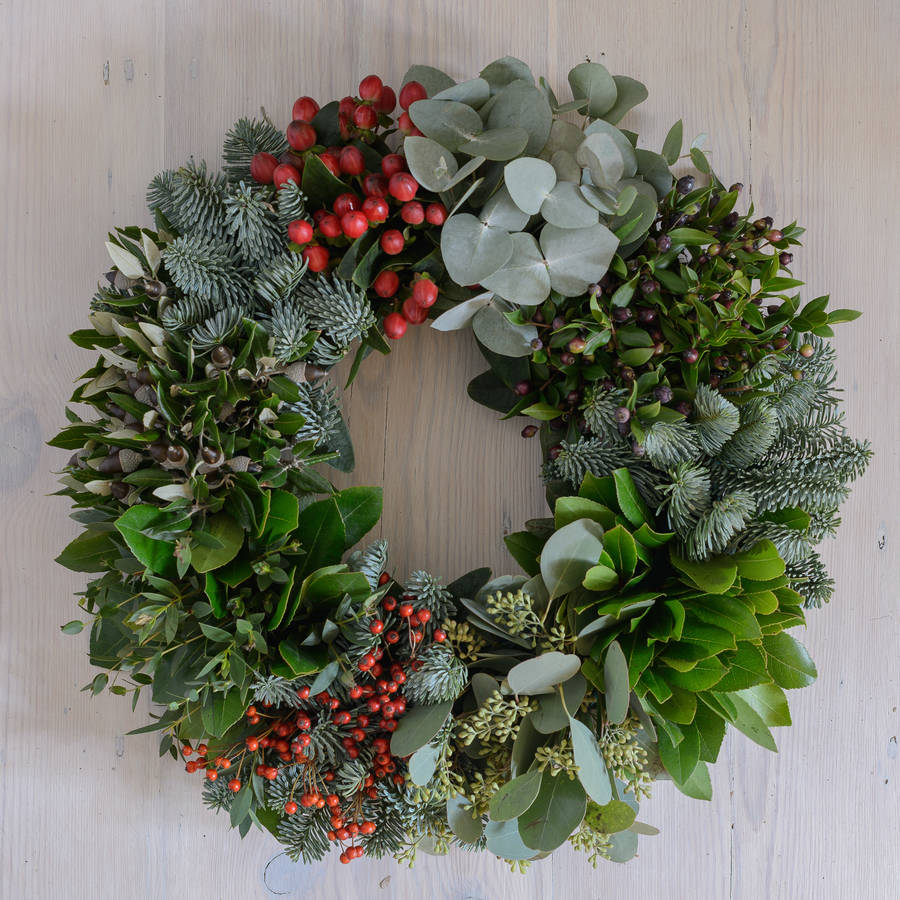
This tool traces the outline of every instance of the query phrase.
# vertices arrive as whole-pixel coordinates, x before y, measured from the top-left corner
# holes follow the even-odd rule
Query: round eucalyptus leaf
[[[586,137],[592,134],[606,134],[615,142],[622,156],[624,163],[624,177],[633,177],[637,171],[637,162],[634,148],[626,136],[617,128],[604,120],[595,120],[583,131]]]
[[[612,188],[622,179],[625,169],[625,162],[616,143],[609,134],[595,133],[587,136],[576,153],[576,160],[583,166],[589,169],[592,182],[597,186],[603,188]]]
[[[531,859],[536,851],[526,846],[519,833],[518,823],[515,819],[507,822],[497,822],[489,821],[485,827],[486,849],[502,859],[519,860]]]
[[[451,86],[431,96],[431,99],[442,100],[452,100],[467,104],[475,109],[480,108],[489,98],[491,91],[488,82],[482,78],[474,78]]]
[[[499,690],[500,684],[494,677],[486,673],[478,672],[473,675],[471,683],[472,690],[477,706],[481,707],[486,700],[496,691]]]
[[[448,824],[453,832],[460,841],[467,844],[473,844],[479,840],[484,830],[481,819],[470,805],[468,800],[459,794],[447,799],[446,807]]]
[[[510,769],[514,776],[528,770],[534,760],[536,752],[543,742],[543,737],[535,728],[532,723],[533,714],[529,714],[521,723],[510,753]]]
[[[479,310],[492,301],[493,295],[490,291],[455,305],[440,315],[432,321],[431,327],[440,331],[449,331],[461,329],[467,325]]]
[[[551,690],[555,685],[563,683],[573,677],[580,669],[581,664],[580,657],[574,654],[566,654],[556,651],[550,651],[514,665],[507,675],[507,681],[512,692],[518,695],[542,694]]]
[[[636,855],[638,843],[638,834],[629,830],[626,830],[610,835],[610,843],[607,849],[606,854],[607,858],[613,862],[624,863],[629,861]]]
[[[615,81],[606,68],[602,64],[591,62],[584,62],[576,66],[569,72],[568,79],[573,95],[577,99],[586,98],[589,102],[585,113],[594,119],[602,116],[614,107],[617,97],[617,89]]]
[[[542,774],[540,770],[533,769],[508,781],[491,797],[489,809],[491,821],[507,821],[515,819],[528,810],[537,798],[542,782]]]
[[[563,697],[558,692],[542,695],[538,698],[538,708],[531,713],[529,717],[536,730],[543,734],[552,734],[565,728],[569,725],[569,714],[577,712],[586,693],[587,683],[583,675],[579,672],[562,684]]]
[[[475,172],[487,159],[482,156],[476,156],[461,167],[452,178],[448,185],[448,189],[453,187]],[[477,182],[468,189],[473,191]],[[461,203],[458,199],[457,204]]]
[[[414,65],[408,69],[402,80],[402,86],[414,80],[419,82],[425,89],[430,98],[436,94],[451,87],[456,83],[454,79],[439,69],[424,65]]]
[[[563,119],[556,119],[553,123],[546,143],[542,151],[542,155],[549,159],[557,150],[565,150],[574,154],[584,139],[584,133],[581,128]]]
[[[616,214],[624,216],[631,208],[638,195],[637,189],[634,185],[628,184],[620,190],[616,199],[616,206],[615,210]]]
[[[522,157],[507,164],[504,169],[504,179],[507,190],[518,208],[529,215],[535,215],[556,184],[557,179],[555,170],[549,162],[533,157]]]
[[[543,204],[540,211],[543,218],[552,225],[567,229],[588,227],[598,222],[598,211],[587,202],[580,190],[579,186],[568,181],[560,181]]]
[[[414,706],[407,710],[392,736],[390,744],[392,754],[401,758],[408,756],[431,741],[444,725],[452,707],[452,701],[445,701],[440,703],[431,705]]]
[[[617,215],[610,220],[609,225],[612,230],[617,230],[627,223],[637,219],[636,224],[623,239],[623,248],[637,245],[644,237],[647,231],[655,220],[657,212],[657,197],[655,189],[648,183],[635,179],[628,179],[622,186],[633,186],[637,192],[637,196],[625,215]]]
[[[528,224],[528,215],[520,210],[518,206],[514,203],[507,189],[504,185],[489,199],[482,209],[479,218],[484,224],[509,231],[518,232]]]
[[[532,805],[518,820],[519,833],[525,845],[539,851],[551,851],[562,845],[584,818],[586,807],[586,795],[579,781],[570,779],[565,772],[554,776],[545,771],[538,797]]]
[[[633,824],[636,818],[636,812],[629,804],[620,800],[614,799],[605,804],[601,804],[597,809],[592,807],[590,817],[590,825],[607,834],[613,834],[625,831]]]
[[[543,547],[540,559],[541,574],[546,584],[552,600],[579,586],[585,574],[596,563],[603,549],[603,529],[597,522],[584,518],[575,521],[555,531]]]
[[[429,743],[414,752],[408,762],[409,775],[414,784],[425,787],[434,774],[441,753],[440,748]]]
[[[611,195],[609,191],[603,190],[591,184],[583,184],[580,188],[583,195],[588,202],[602,213],[606,215],[613,215],[616,211],[616,200]]]
[[[546,299],[550,291],[550,276],[536,240],[531,234],[520,232],[511,236],[514,248],[511,258],[503,267],[481,282],[484,287],[493,291],[508,302],[531,306],[538,305]]]
[[[487,159],[498,161],[504,161],[514,158],[523,152],[529,140],[529,134],[522,128],[514,126],[486,130],[459,146],[459,152],[472,156],[481,156]]]
[[[551,224],[545,225],[540,234],[540,245],[548,265],[552,288],[565,296],[579,296],[587,290],[588,285],[599,280],[605,274],[618,246],[618,240],[612,232],[601,223],[582,229],[563,229]]]
[[[573,756],[578,769],[578,777],[585,790],[594,802],[602,805],[610,802],[612,798],[612,786],[606,765],[598,747],[595,736],[588,726],[573,717],[569,717],[569,724],[573,749]]]
[[[617,95],[615,103],[602,117],[607,121],[614,124],[620,121],[629,110],[646,100],[648,96],[648,92],[646,86],[634,79],[627,76],[617,75],[612,77],[616,85]]]
[[[494,98],[487,120],[488,128],[522,127],[530,135],[524,151],[526,155],[537,155],[542,149],[548,138],[553,118],[549,104],[544,94],[539,88],[519,80],[511,83],[500,90]]]
[[[454,177],[458,170],[458,165],[452,153],[438,142],[426,137],[412,136],[404,140],[404,153],[410,172],[419,184],[427,190],[437,192],[445,191],[452,185]]]
[[[487,349],[504,356],[517,357],[530,355],[532,351],[531,342],[538,336],[535,326],[514,325],[496,306],[491,305],[480,310],[472,320],[472,326],[476,337]]]
[[[550,162],[553,167],[559,181],[565,181],[579,184],[582,179],[582,169],[571,152],[566,150],[556,150],[551,157]]]
[[[423,99],[412,103],[408,111],[416,127],[425,135],[452,151],[456,152],[460,146],[482,131],[482,122],[477,112],[468,105],[456,101]]]
[[[441,230],[441,253],[448,273],[455,283],[466,286],[477,284],[504,265],[512,255],[513,245],[510,235],[503,229],[488,226],[471,214],[463,213],[449,217]]]
[[[660,154],[644,149],[635,149],[638,166],[638,173],[655,188],[658,198],[662,199],[671,189],[674,179],[666,159]]]
[[[507,85],[515,81],[521,80],[534,85],[534,77],[528,65],[519,59],[507,56],[494,61],[486,66],[480,73],[481,78],[489,83],[492,93],[496,93]]]

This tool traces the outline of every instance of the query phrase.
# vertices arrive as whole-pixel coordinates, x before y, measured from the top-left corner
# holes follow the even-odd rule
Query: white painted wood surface
[[[807,900],[900,897],[900,809],[897,519],[898,251],[898,5],[895,0],[630,0],[392,0],[216,2],[212,0],[3,0],[0,4],[0,204],[0,530],[0,898],[384,898],[589,900],[628,896],[680,900]],[[689,800],[661,784],[641,816],[663,829],[629,865],[592,869],[575,853],[561,852],[520,877],[492,859],[461,854],[420,861],[411,872],[388,861],[291,865],[267,836],[255,833],[242,842],[200,804],[197,787],[145,737],[122,737],[142,720],[114,697],[90,699],[78,690],[89,678],[85,638],[60,635],[82,577],[53,566],[52,558],[75,531],[62,500],[47,497],[65,454],[42,445],[63,422],[62,405],[72,379],[91,363],[64,335],[82,325],[93,284],[105,265],[103,235],[113,223],[144,222],[143,189],[153,173],[192,154],[214,161],[226,126],[261,105],[282,121],[299,93],[340,98],[372,70],[396,84],[409,62],[429,62],[464,77],[507,52],[522,57],[561,88],[569,66],[587,55],[646,82],[652,96],[628,121],[655,147],[673,120],[683,115],[686,134],[708,131],[717,171],[749,185],[760,212],[809,227],[795,267],[814,293],[832,292],[836,305],[862,308],[866,318],[840,329],[841,373],[852,429],[874,439],[876,460],[845,509],[844,525],[826,553],[840,587],[830,608],[811,614],[806,639],[822,674],[814,687],[791,695],[795,726],[778,734],[781,753],[773,756],[741,738],[730,740],[715,771],[712,804]],[[480,563],[511,571],[501,533],[541,511],[536,445],[467,400],[464,384],[480,369],[476,352],[463,336],[442,337],[423,329],[403,341],[389,360],[371,359],[345,402],[360,458],[354,482],[385,484],[384,535],[391,538],[397,571],[420,565],[451,578]]]

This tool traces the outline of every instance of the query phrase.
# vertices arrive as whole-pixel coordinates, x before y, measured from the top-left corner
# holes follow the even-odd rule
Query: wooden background
[[[898,40],[900,7],[895,0],[384,0],[313,2],[182,0],[1,0],[0,5],[0,310],[0,828],[0,896],[11,898],[384,898],[588,900],[619,897],[817,900],[900,897],[900,765],[898,761],[897,475],[898,199]],[[307,92],[323,100],[353,92],[360,76],[375,71],[396,85],[409,62],[429,62],[464,78],[505,53],[518,55],[562,89],[569,66],[588,56],[648,84],[651,99],[625,121],[653,148],[680,115],[687,135],[708,131],[715,167],[725,179],[748,183],[760,213],[809,227],[795,267],[814,293],[832,292],[836,305],[862,308],[866,317],[838,334],[850,426],[875,441],[876,460],[846,507],[843,528],[825,552],[840,586],[831,608],[811,615],[806,640],[822,673],[815,686],[791,696],[796,726],[781,733],[777,757],[739,737],[729,741],[715,770],[713,803],[691,801],[663,783],[642,813],[663,835],[642,841],[638,860],[593,871],[579,855],[564,850],[520,877],[489,857],[423,858],[411,872],[390,861],[293,866],[267,835],[251,834],[243,843],[200,805],[198,785],[169,760],[158,760],[153,738],[122,736],[144,720],[116,697],[87,698],[86,638],[61,635],[82,577],[52,565],[52,558],[75,533],[63,500],[47,497],[66,454],[42,445],[61,424],[70,381],[91,363],[64,335],[83,324],[93,284],[107,264],[102,241],[111,224],[144,223],[144,185],[157,170],[194,154],[215,163],[226,126],[261,105],[285,123],[294,97]],[[542,512],[537,446],[466,399],[465,384],[480,366],[466,336],[443,337],[422,327],[403,340],[389,359],[371,359],[345,403],[360,460],[354,481],[385,486],[384,535],[391,537],[396,571],[419,565],[450,579],[480,563],[511,572],[501,533]]]

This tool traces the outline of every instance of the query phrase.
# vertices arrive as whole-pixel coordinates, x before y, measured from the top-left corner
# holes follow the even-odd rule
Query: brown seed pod
[[[143,460],[143,455],[136,451],[128,448],[124,448],[119,451],[118,456],[122,471],[126,473],[132,472],[138,468]]]
[[[147,297],[151,299],[158,299],[166,294],[166,285],[157,280],[145,279],[144,282],[144,291]]]
[[[109,455],[100,461],[95,468],[99,472],[106,474],[118,473],[123,471],[118,451]]]
[[[123,482],[115,481],[110,483],[110,494],[117,499],[122,500],[130,493],[130,486]]]
[[[167,459],[168,445],[162,442],[155,442],[149,446],[149,451],[153,459],[158,462],[162,462]]]
[[[233,360],[233,355],[229,348],[223,345],[219,345],[212,350],[211,355],[211,359],[216,368],[224,369],[230,366]]]
[[[201,451],[201,456],[204,462],[210,466],[219,466],[224,462],[225,458],[221,450],[217,448],[206,446]]]
[[[170,445],[167,449],[166,457],[169,462],[175,465],[180,466],[184,465],[187,461],[188,457],[187,451],[183,447],[176,445]]]

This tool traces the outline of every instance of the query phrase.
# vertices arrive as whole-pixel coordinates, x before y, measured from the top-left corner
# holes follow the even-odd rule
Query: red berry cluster
[[[285,133],[291,148],[280,160],[268,152],[254,155],[250,175],[259,183],[273,183],[277,189],[290,182],[301,183],[301,174],[310,154],[317,156],[335,177],[347,181],[348,190],[335,199],[330,209],[318,209],[310,221],[294,220],[287,226],[288,239],[301,250],[311,272],[323,272],[338,261],[346,247],[372,229],[380,229],[379,247],[387,257],[397,257],[414,237],[417,229],[442,226],[449,213],[441,202],[416,199],[421,187],[408,170],[404,156],[389,152],[381,158],[379,171],[368,171],[365,154],[354,144],[320,147],[313,121],[321,108],[312,97],[300,97],[293,106],[293,119]],[[373,145],[380,126],[390,127],[393,123],[389,116],[398,101],[393,90],[374,74],[360,81],[358,98],[344,97],[338,107],[338,121],[343,141],[358,139]],[[421,324],[427,317],[427,309],[438,299],[437,286],[425,276],[415,277],[400,296],[402,262],[382,270],[372,286],[377,297],[391,301],[393,311],[388,311],[384,320],[385,334],[395,340],[405,333],[407,324]],[[419,135],[406,111],[412,103],[428,96],[419,82],[410,82],[401,89],[399,101],[404,111],[397,120],[398,130],[407,135]]]
[[[297,696],[305,705],[300,709],[272,709],[271,704],[251,705],[246,711],[247,725],[261,727],[228,750],[229,756],[219,756],[209,761],[207,744],[181,747],[185,759],[197,754],[185,764],[186,772],[204,771],[210,782],[218,779],[220,771],[233,770],[227,788],[236,793],[243,788],[239,776],[244,769],[273,782],[282,770],[300,764],[303,768],[284,805],[284,814],[290,816],[301,808],[329,808],[331,828],[327,836],[342,845],[341,862],[345,863],[363,855],[364,849],[353,841],[377,831],[377,825],[363,817],[363,800],[378,798],[378,781],[387,780],[403,785],[402,762],[390,752],[390,737],[407,708],[402,689],[410,671],[416,671],[421,664],[415,655],[425,639],[432,612],[426,608],[415,609],[413,598],[388,595],[382,600],[382,613],[367,620],[368,630],[376,639],[357,662],[354,683],[349,687],[347,703],[325,691],[312,696],[308,685],[297,689]],[[307,751],[312,741],[310,731],[321,721],[328,721],[343,731],[341,743],[349,759],[358,759],[363,749],[372,748],[372,766],[355,795],[348,798],[329,791],[335,772],[319,766],[315,754]],[[437,642],[446,641],[446,632],[435,628],[430,637]],[[383,587],[392,581],[385,572],[378,583]]]

